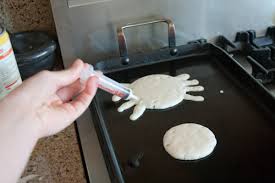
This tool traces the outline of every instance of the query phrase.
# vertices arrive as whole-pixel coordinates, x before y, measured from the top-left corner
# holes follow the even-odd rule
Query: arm
[[[3,99],[0,103],[0,182],[13,183],[17,181],[24,169],[31,153],[38,139],[44,137],[57,133],[65,128],[69,125],[84,112],[89,105],[96,91],[97,87],[96,78],[90,78],[87,82],[84,88],[80,85],[79,78],[80,73],[85,64],[82,61],[78,60],[67,70],[55,72],[43,71],[31,78],[27,80],[19,87]]]

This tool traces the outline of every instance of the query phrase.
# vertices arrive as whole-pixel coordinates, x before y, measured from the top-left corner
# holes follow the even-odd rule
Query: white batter
[[[131,84],[124,84],[133,90],[133,94],[137,96],[140,100],[132,100],[128,101],[121,105],[118,109],[119,112],[123,112],[123,111],[132,107],[132,106],[136,105],[134,109],[133,113],[130,117],[131,120],[135,120],[139,118],[143,114],[146,109],[165,109],[176,105],[185,99],[185,100],[200,101],[204,101],[204,98],[201,96],[193,96],[186,93],[188,92],[195,91],[202,91],[205,89],[201,86],[194,86],[199,84],[198,80],[187,80],[191,77],[187,74],[184,74],[174,77],[168,75],[158,74],[153,75],[149,75],[141,78],[137,80]],[[112,100],[114,101],[118,101],[121,99],[115,95]]]
[[[165,149],[168,153],[169,154],[176,159],[183,160],[196,160],[207,156],[212,153],[217,143],[215,136],[209,129],[201,125],[193,123],[186,123],[173,127],[166,132],[163,138],[163,145]]]

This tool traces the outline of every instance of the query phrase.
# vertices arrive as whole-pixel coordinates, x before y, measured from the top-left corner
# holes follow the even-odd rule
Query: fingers
[[[191,92],[204,91],[204,87],[200,86],[196,86],[192,87],[188,87],[186,88],[186,92]]]
[[[72,101],[70,103],[74,108],[76,112],[76,116],[78,117],[79,116],[87,109],[93,98],[96,92],[97,88],[97,81],[95,77],[91,77],[87,82],[86,84],[86,88]]]
[[[184,84],[187,86],[191,86],[200,84],[199,83],[199,81],[195,79],[194,80],[190,80],[184,81]]]
[[[134,120],[133,121],[138,119],[145,111],[146,110],[146,106],[142,103],[139,103],[134,109],[133,113],[130,117],[130,120]]]
[[[185,94],[184,98],[185,100],[196,101],[204,101],[204,97],[200,96],[194,96],[187,94]]]
[[[52,104],[50,108],[46,107],[46,110],[41,113],[42,115],[40,116],[44,116],[46,117],[41,117],[39,118],[44,119],[43,126],[41,129],[40,136],[43,137],[51,135],[59,132],[64,129],[68,126],[80,116],[88,107],[96,92],[97,88],[97,79],[92,77],[87,82],[85,89],[72,101],[67,103],[63,103],[63,102],[59,100]]]
[[[188,74],[182,74],[175,77],[178,78],[184,81],[188,80],[190,77],[190,75]]]
[[[58,88],[66,86],[73,83],[74,82],[80,77],[80,74],[84,67],[84,64],[82,60],[78,59],[71,65],[71,67],[65,70],[61,71],[53,72],[54,80],[55,81]]]
[[[137,103],[134,101],[130,101],[132,100],[129,101],[124,103],[118,108],[118,112],[123,112],[123,111],[128,109],[135,105]]]
[[[77,118],[87,109],[91,102],[97,90],[97,81],[96,77],[92,77],[88,79],[85,89],[72,101],[68,103],[64,103],[64,104],[60,106],[63,108],[63,111],[66,111],[66,114],[62,114],[64,117],[64,115],[68,115],[70,120],[68,121],[73,121]]]
[[[64,102],[68,102],[69,101],[75,96],[79,94],[84,88],[84,87],[80,82],[80,80],[76,80],[75,82],[70,85],[60,89],[56,92],[57,96]]]

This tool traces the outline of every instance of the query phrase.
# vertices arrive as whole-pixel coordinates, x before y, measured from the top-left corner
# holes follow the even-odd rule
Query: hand
[[[1,102],[3,107],[1,107],[1,114],[13,115],[5,118],[8,119],[12,119],[18,123],[23,123],[33,129],[39,138],[54,134],[62,130],[68,126],[86,110],[95,94],[97,89],[97,82],[96,78],[92,77],[86,82],[86,86],[82,87],[79,80],[80,73],[85,65],[81,60],[76,60],[68,70],[54,72],[46,71],[42,71],[31,78],[25,81],[22,85],[12,92]]]

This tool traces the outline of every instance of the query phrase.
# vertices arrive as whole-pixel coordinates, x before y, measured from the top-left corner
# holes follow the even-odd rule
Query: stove
[[[246,67],[249,73],[256,79],[275,97],[275,90],[274,92],[275,86],[275,26],[271,26],[267,28],[264,36],[257,36],[255,30],[250,30],[237,32],[235,38],[233,42],[224,36],[218,36],[216,44],[218,45],[230,54],[234,58]]]
[[[134,122],[129,120],[131,109],[119,114],[116,109],[122,103],[112,103],[110,94],[99,90],[90,106],[93,121],[106,166],[111,182],[125,183],[156,182],[177,182],[181,180],[192,182],[234,182],[241,180],[246,180],[250,182],[270,182],[275,181],[274,166],[275,159],[273,155],[275,151],[275,129],[272,123],[275,119],[274,110],[275,99],[262,85],[272,83],[274,78],[263,75],[256,74],[253,64],[251,75],[234,58],[238,58],[241,63],[252,53],[256,50],[255,46],[248,46],[242,43],[231,43],[224,37],[219,38],[236,50],[226,52],[221,48],[202,39],[191,41],[184,45],[176,46],[175,26],[171,19],[162,18],[143,22],[128,24],[117,29],[120,57],[103,60],[95,64],[95,69],[101,70],[106,75],[122,83],[130,83],[141,77],[152,74],[165,74],[175,76],[186,73],[199,80],[201,85],[205,87],[203,94],[206,100],[199,104],[188,101],[184,101],[177,105],[165,110],[147,110],[141,118]],[[187,122],[199,123],[212,129],[218,140],[218,144],[212,155],[197,161],[181,161],[171,158],[165,151],[162,144],[163,135],[169,128]],[[167,23],[168,31],[168,47],[158,49],[144,53],[129,54],[126,39],[126,29],[146,26],[150,24],[162,24]],[[244,39],[242,34],[237,34],[238,40]],[[252,172],[257,172],[256,177]],[[246,157],[249,150],[249,158]],[[253,164],[249,160],[253,158]],[[224,94],[219,93],[223,90]],[[226,49],[226,45],[222,47]]]
[[[177,46],[186,44],[189,41],[198,39],[203,37],[209,40],[215,40],[217,35],[224,35],[224,50],[228,51],[227,54],[231,54],[235,60],[239,61],[242,65],[250,73],[249,77],[257,78],[257,82],[264,86],[264,90],[268,89],[272,89],[273,74],[268,74],[270,68],[267,64],[259,62],[265,67],[259,67],[257,72],[257,66],[253,66],[254,60],[258,62],[259,58],[246,53],[236,54],[242,52],[238,44],[244,44],[239,41],[230,42],[236,37],[235,32],[242,30],[246,30],[253,29],[259,32],[265,31],[267,26],[271,25],[274,20],[274,16],[275,0],[269,0],[261,1],[253,0],[231,1],[212,0],[214,1],[195,0],[191,1],[173,0],[169,1],[161,0],[148,0],[144,1],[130,0],[57,0],[59,1],[51,0],[52,8],[63,60],[65,67],[69,67],[75,58],[81,58],[91,64],[95,64],[103,60],[114,58],[119,58],[119,47],[117,40],[116,28],[122,23],[143,20],[150,16],[162,16],[172,18],[175,24],[177,32],[176,36],[177,42]],[[108,183],[113,180],[109,173],[110,171],[104,155],[106,148],[102,143],[101,139],[102,133],[99,132],[95,117],[98,115],[95,111],[88,109],[77,121],[78,134],[83,156],[83,161],[87,174],[87,180],[93,183]],[[127,31],[127,37],[128,49],[143,52],[145,45],[149,45],[149,49],[159,48],[167,45],[167,31],[160,25],[156,25],[145,28]],[[261,39],[259,47],[269,47],[270,51],[272,61],[272,45],[273,35],[264,36],[260,39],[254,35],[256,45]],[[141,167],[148,156],[146,152],[135,151],[131,160],[141,159]],[[107,65],[111,66],[113,62],[120,62],[120,60],[115,59]],[[249,44],[258,49],[258,47],[252,44],[252,40],[249,40]],[[194,114],[193,117],[200,117],[200,115]],[[165,53],[163,56],[171,57]],[[238,164],[236,164],[236,170],[238,170]],[[263,100],[266,97],[259,97]],[[259,173],[255,171],[255,176]],[[183,54],[189,54],[188,51]],[[146,57],[147,60],[152,57]],[[270,133],[262,133],[266,135]],[[199,43],[202,41],[195,41]]]

